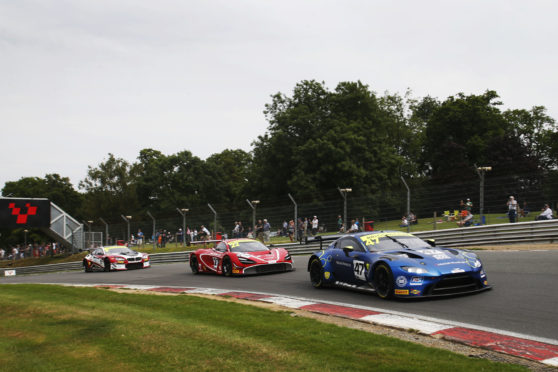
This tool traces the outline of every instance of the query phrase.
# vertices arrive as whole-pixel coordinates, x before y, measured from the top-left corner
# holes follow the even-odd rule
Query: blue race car
[[[425,241],[408,233],[396,231],[379,231],[358,233],[332,237],[335,241],[325,249],[314,253],[309,259],[308,268],[312,285],[316,288],[336,285],[356,288],[364,286],[371,286],[379,297],[386,299],[394,296],[406,298],[450,295],[483,291],[491,288],[488,284],[487,277],[481,262],[475,253],[459,249],[436,247],[434,243]],[[327,240],[317,236],[317,240]]]

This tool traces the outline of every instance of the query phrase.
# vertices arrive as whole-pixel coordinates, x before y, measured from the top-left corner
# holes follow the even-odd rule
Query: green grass
[[[313,319],[294,317],[287,311],[274,312],[257,307],[185,295],[165,296],[150,294],[118,293],[96,288],[76,288],[41,285],[0,285],[0,310],[3,320],[0,324],[0,371],[174,371],[178,370],[197,371],[392,371],[524,371],[522,367],[476,359],[387,337],[319,322]]]

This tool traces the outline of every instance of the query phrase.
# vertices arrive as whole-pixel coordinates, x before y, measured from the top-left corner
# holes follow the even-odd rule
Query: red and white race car
[[[125,246],[109,246],[95,249],[83,259],[83,264],[85,272],[137,269],[146,268],[150,267],[150,263],[149,254],[137,252]]]
[[[226,276],[237,275],[247,275],[291,271],[293,270],[293,262],[291,257],[287,250],[283,248],[269,248],[257,240],[249,239],[232,239],[222,241],[215,246],[217,247],[210,249],[199,249],[191,253],[189,257],[190,266],[194,275],[203,272],[207,272],[214,273]]]

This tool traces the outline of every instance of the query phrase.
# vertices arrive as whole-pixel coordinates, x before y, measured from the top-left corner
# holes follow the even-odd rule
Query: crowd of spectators
[[[7,248],[0,248],[0,260],[15,260],[27,258],[38,258],[48,256],[52,256],[61,253],[61,247],[56,243],[46,243],[38,243],[28,244],[27,246],[18,244]]]

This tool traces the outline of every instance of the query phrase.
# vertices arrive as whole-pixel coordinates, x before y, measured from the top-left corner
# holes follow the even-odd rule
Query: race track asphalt
[[[247,277],[229,278],[211,275],[193,275],[186,263],[158,264],[149,269],[106,273],[65,272],[0,278],[0,283],[30,283],[115,284],[194,287],[261,292],[373,307],[389,311],[395,311],[457,322],[465,323],[554,340],[558,340],[558,250],[552,251],[483,251],[477,252],[483,261],[488,279],[495,289],[477,294],[445,298],[405,301],[396,300],[388,301],[382,300],[372,293],[355,291],[339,288],[316,290],[310,284],[306,267],[308,256],[294,256],[296,271],[286,273]]]

